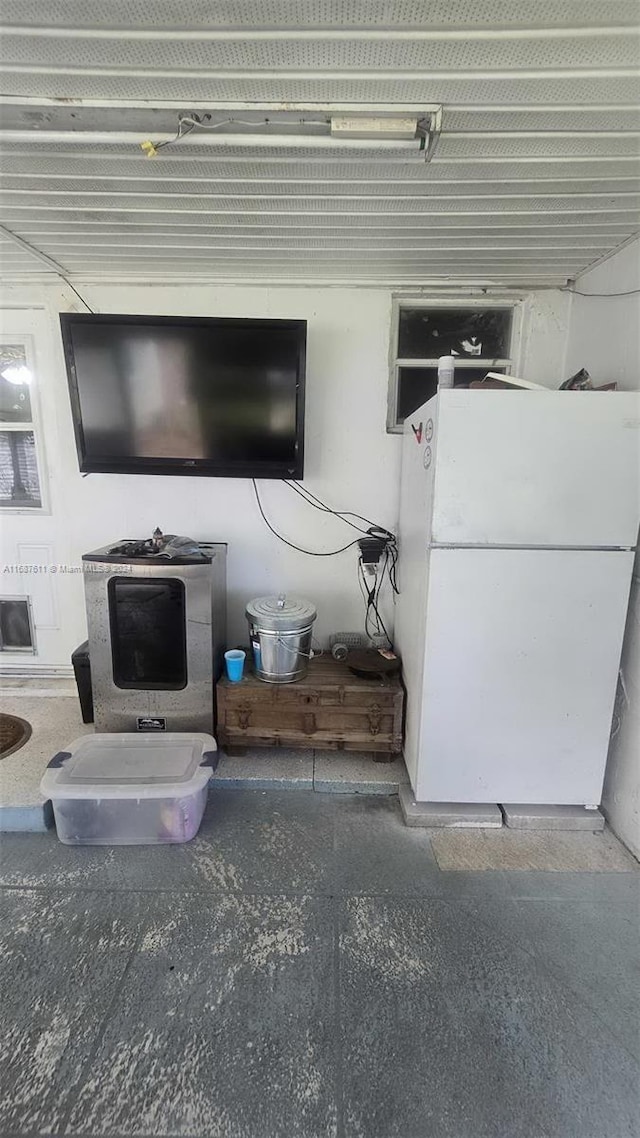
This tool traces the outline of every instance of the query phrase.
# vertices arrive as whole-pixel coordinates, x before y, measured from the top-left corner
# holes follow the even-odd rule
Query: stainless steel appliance
[[[152,731],[197,731],[212,733],[214,717],[213,686],[222,669],[226,635],[226,544],[172,542],[156,534],[151,541],[123,541],[90,552],[82,556],[96,732]]]

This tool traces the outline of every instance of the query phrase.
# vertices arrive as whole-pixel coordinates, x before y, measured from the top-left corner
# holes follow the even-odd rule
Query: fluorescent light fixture
[[[331,117],[331,137],[341,139],[365,139],[373,141],[386,140],[412,140],[418,137],[418,115],[406,116],[373,117],[336,115]]]
[[[69,146],[89,145],[101,148],[134,144],[152,158],[159,157],[168,147],[185,146],[215,153],[233,148],[252,153],[260,161],[268,149],[283,151],[283,162],[300,160],[323,162],[337,154],[350,161],[409,162],[429,162],[433,156],[442,130],[443,109],[441,104],[429,103],[395,107],[391,104],[358,104],[318,106],[302,104],[288,104],[287,112],[279,115],[280,106],[268,106],[268,118],[261,112],[245,110],[237,114],[219,110],[178,115],[176,130],[154,132],[153,139],[142,139],[138,131],[118,130],[0,130],[0,142],[26,143],[32,146],[62,143]]]

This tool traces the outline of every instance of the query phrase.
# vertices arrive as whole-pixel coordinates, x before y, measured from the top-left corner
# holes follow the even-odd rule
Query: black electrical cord
[[[288,479],[283,479],[284,484],[293,490],[313,507],[322,512],[335,516],[366,536],[374,536],[380,538],[385,544],[385,562],[382,574],[382,580],[386,570],[393,594],[398,596],[399,592],[397,582],[397,560],[398,556],[396,536],[390,531],[372,522],[367,518],[351,511],[337,511],[330,507],[321,499],[306,487],[300,486]],[[366,524],[370,527],[365,531],[347,519],[353,516]]]
[[[298,486],[287,480],[283,480],[284,484],[299,495],[308,504],[319,511],[336,517],[343,521],[362,534],[367,535],[368,531],[347,520],[342,512],[336,511],[327,506],[318,499],[313,501],[314,497],[304,488]]]
[[[383,582],[386,565],[382,569],[379,576],[376,569],[373,587],[369,588],[364,570],[362,559],[360,559],[358,565],[358,578],[362,595],[365,602],[365,634],[371,638],[376,635],[384,635],[390,647],[392,647],[392,641],[378,607],[378,603]],[[372,633],[370,624],[374,628]]]
[[[359,559],[357,573],[358,583],[365,606],[365,622],[364,620],[365,635],[369,636],[368,620],[369,614],[369,596],[364,576],[361,559]]]
[[[342,553],[358,544],[358,538],[337,550],[323,552],[307,550],[291,542],[280,534],[271,524],[265,515],[259,495],[256,479],[252,478],[255,496],[261,516],[268,528],[278,539],[291,548],[306,555],[320,557],[328,557],[337,555]]]
[[[61,274],[60,273],[61,278],[72,290],[91,314],[95,315],[94,311],[84,298],[67,277]]]
[[[397,545],[395,542],[388,547],[390,555],[389,578],[392,590],[395,595],[399,595],[399,588],[397,582],[397,570],[398,552]]]
[[[389,553],[388,549],[385,549],[384,558],[384,562],[381,569],[380,576],[380,582],[374,597],[375,604],[377,606],[380,596],[382,585],[384,581],[385,573],[388,573],[389,563]]]
[[[305,487],[300,486],[284,478],[284,483],[308,504],[320,512],[333,516],[343,521],[365,537],[379,539],[381,547],[378,561],[373,569],[374,584],[370,587],[365,573],[362,551],[358,561],[357,578],[365,606],[364,632],[370,639],[383,635],[391,649],[392,641],[379,609],[381,592],[386,574],[393,593],[398,594],[396,571],[398,554],[396,534],[372,523],[368,519],[351,511],[338,511],[333,509]],[[290,548],[309,556],[325,557],[336,556],[359,544],[362,539],[357,539],[336,550],[320,552],[308,550],[284,538],[274,527],[266,517],[259,494],[257,482],[254,477],[252,481],[257,504],[261,516],[271,533]],[[354,517],[370,527],[366,531],[348,519]]]
[[[372,604],[371,601],[371,591],[367,584],[362,562],[361,558],[358,563],[358,580],[365,607],[364,631],[367,637],[372,638],[380,632],[380,628],[374,625],[373,630],[370,628]]]
[[[290,488],[306,498],[309,504],[332,514],[344,520],[349,517],[353,517],[363,522],[370,528],[365,531],[359,531],[365,533],[369,533],[371,528],[375,529],[379,533],[393,537],[393,535],[383,527],[379,527],[369,519],[351,511],[337,511],[330,507],[314,494],[306,487],[299,486],[289,480],[283,479],[284,483]],[[346,524],[354,525],[350,521]],[[360,527],[354,526],[357,530]]]
[[[376,618],[383,632],[386,637],[390,647],[392,647],[391,639],[384,623],[384,621],[378,607],[380,600],[380,596],[386,572],[388,575],[389,563],[389,554],[388,549],[385,552],[385,562],[381,570],[378,587],[374,594],[373,602],[373,606]]]
[[[382,575],[378,576],[378,567],[372,568],[373,584],[369,586],[362,559],[360,558],[358,567],[361,584],[361,588],[365,602],[365,631],[368,637],[382,632],[379,610],[377,610],[376,597],[382,582]],[[375,632],[371,633],[370,622]]]

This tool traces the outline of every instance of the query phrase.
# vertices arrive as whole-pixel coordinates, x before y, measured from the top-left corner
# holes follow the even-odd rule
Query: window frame
[[[509,353],[509,358],[466,357],[456,361],[456,369],[486,367],[488,371],[494,368],[504,368],[505,374],[511,374],[514,367],[519,372],[523,321],[523,300],[519,298],[483,298],[464,296],[441,298],[412,297],[407,294],[392,297],[387,422],[387,433],[402,434],[404,426],[398,419],[399,371],[401,367],[430,368],[437,367],[437,358],[405,358],[397,356],[400,313],[402,309],[500,309],[509,309],[512,314]]]
[[[37,356],[32,334],[18,332],[14,333],[3,331],[0,335],[0,345],[11,345],[20,344],[24,346],[26,364],[29,368],[33,378],[30,387],[31,419],[23,422],[0,422],[0,431],[25,432],[32,432],[34,437],[36,462],[41,505],[37,506],[13,506],[0,503],[0,515],[47,515],[51,513],[48,491],[47,467],[45,461],[43,430],[39,393],[39,378],[37,364]]]

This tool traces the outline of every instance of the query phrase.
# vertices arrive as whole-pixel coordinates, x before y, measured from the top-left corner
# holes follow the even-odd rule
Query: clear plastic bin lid
[[[203,733],[142,733],[98,734],[81,737],[51,759],[41,782],[41,792],[49,798],[114,798],[175,797],[190,794],[206,785],[217,762],[217,746],[214,737]]]

